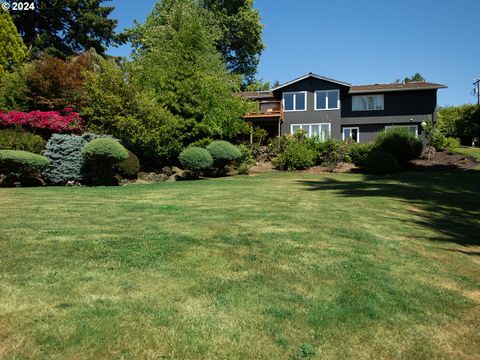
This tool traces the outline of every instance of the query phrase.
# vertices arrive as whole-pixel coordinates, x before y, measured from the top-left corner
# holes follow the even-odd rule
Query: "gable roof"
[[[439,84],[422,81],[420,82],[398,83],[379,84],[357,85],[351,86],[349,93],[359,93],[382,92],[395,91],[418,90],[429,90],[443,88],[447,88],[447,86]]]
[[[351,87],[351,84],[333,79],[319,75],[312,73],[310,73],[305,75],[285,83],[280,85],[276,87],[271,90],[272,92],[285,87],[303,80],[307,78],[311,77],[333,83],[348,87]]]

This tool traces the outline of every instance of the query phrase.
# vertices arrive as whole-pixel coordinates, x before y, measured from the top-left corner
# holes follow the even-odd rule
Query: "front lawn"
[[[454,149],[453,152],[468,156],[480,161],[480,148],[476,147],[467,147],[463,146]]]
[[[0,358],[228,359],[373,358],[479,358],[480,284],[480,171],[434,172],[403,173],[383,179],[353,174],[319,174],[279,173],[186,182],[104,188],[40,188],[0,189]]]

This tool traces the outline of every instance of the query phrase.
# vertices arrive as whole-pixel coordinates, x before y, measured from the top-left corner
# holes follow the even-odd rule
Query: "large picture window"
[[[365,96],[352,96],[352,111],[359,111],[380,110],[384,109],[384,95],[367,95]]]
[[[306,109],[306,92],[286,92],[284,93],[283,94],[283,105],[284,111],[305,111]]]
[[[315,91],[315,110],[326,110],[339,109],[340,107],[339,90],[330,90],[326,91]]]
[[[319,123],[315,124],[291,124],[291,133],[294,133],[301,129],[305,131],[308,137],[318,137],[322,141],[329,139],[331,135],[330,123]]]

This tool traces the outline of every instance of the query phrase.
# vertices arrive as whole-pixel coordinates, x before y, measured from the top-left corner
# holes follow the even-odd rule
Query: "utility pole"
[[[480,105],[480,78],[478,78],[474,81],[473,85],[475,86],[474,93],[477,97],[477,104]]]

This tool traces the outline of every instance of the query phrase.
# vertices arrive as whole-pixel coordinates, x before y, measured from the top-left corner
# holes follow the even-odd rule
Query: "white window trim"
[[[332,110],[336,110],[340,109],[340,91],[337,89],[334,89],[330,90],[318,90],[314,92],[314,110],[317,111]],[[337,94],[337,107],[333,108],[329,108],[328,105],[328,92],[333,92],[334,90]],[[317,108],[317,93],[326,93],[326,108]]]
[[[293,134],[294,134],[293,130],[293,126],[298,126],[302,127],[303,126],[320,125],[320,129],[321,127],[321,125],[328,125],[329,138],[331,138],[331,123],[316,123],[300,124],[294,123],[296,124],[291,124],[290,129],[290,133]],[[309,131],[307,135],[309,137],[311,137],[311,127],[309,127]]]
[[[404,124],[402,125],[393,125],[385,126],[384,130],[385,132],[390,128],[398,128],[402,127],[406,128],[411,127],[415,127],[415,136],[418,137],[418,125],[416,124],[406,125],[408,124]]]
[[[352,111],[380,111],[384,110],[385,106],[384,101],[384,94],[371,94],[369,95],[356,95],[352,96]],[[380,109],[354,109],[353,106],[353,100],[354,98],[363,97],[370,97],[373,96],[381,96],[382,98],[382,108]]]
[[[286,112],[298,112],[307,111],[307,104],[308,100],[307,91],[295,91],[293,92],[283,92],[282,97],[282,101],[283,111]],[[305,102],[305,108],[302,110],[297,110],[296,107],[296,96],[293,97],[293,104],[294,110],[286,110],[285,107],[285,95],[288,94],[299,94],[297,93],[302,93],[304,94]]]
[[[355,142],[359,143],[360,141],[360,134],[359,127],[352,127],[346,126],[342,128],[342,138],[343,142],[345,140],[345,136],[344,131],[346,129],[351,129],[349,130],[356,129],[357,129],[357,141]]]

